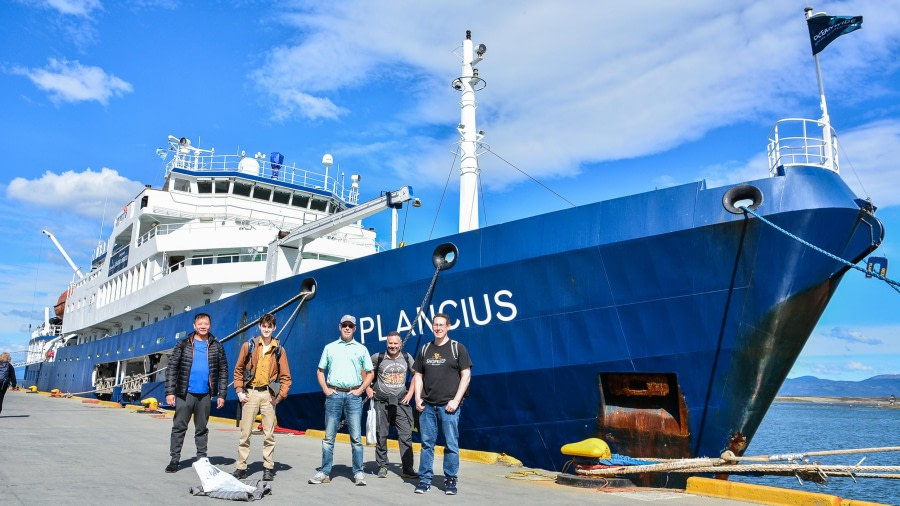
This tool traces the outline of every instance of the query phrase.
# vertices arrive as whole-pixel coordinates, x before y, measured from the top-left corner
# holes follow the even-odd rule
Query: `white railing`
[[[202,218],[210,221],[167,224],[159,225],[150,229],[137,239],[137,246],[140,246],[156,236],[164,236],[180,230],[191,231],[206,229],[214,229],[253,230],[257,227],[267,227],[281,229],[289,229],[296,228],[297,224],[286,222],[276,222],[269,220],[254,220],[232,215],[209,215]],[[222,224],[223,220],[227,224]]]
[[[166,176],[173,169],[183,169],[195,172],[227,172],[242,173],[260,177],[274,181],[298,185],[331,193],[347,203],[354,204],[358,203],[358,190],[352,187],[345,187],[342,174],[340,181],[332,175],[327,175],[299,168],[294,165],[282,164],[277,168],[264,158],[252,158],[239,155],[217,155],[209,151],[199,150],[197,151],[177,152],[167,164],[166,169]],[[251,160],[251,164],[246,162],[241,166],[242,160]]]
[[[159,273],[152,277],[153,282],[171,273],[187,266],[239,263],[248,262],[265,262],[267,258],[267,251],[260,252],[225,254],[218,254],[202,256],[194,256],[167,267]]]
[[[793,166],[811,166],[839,172],[837,137],[833,129],[822,121],[798,118],[787,118],[777,122],[770,133],[767,151],[770,171],[771,176],[777,175],[779,168]]]

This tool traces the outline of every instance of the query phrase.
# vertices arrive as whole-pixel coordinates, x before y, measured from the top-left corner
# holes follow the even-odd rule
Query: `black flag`
[[[820,13],[807,19],[813,56],[822,51],[828,44],[841,35],[854,31],[861,28],[863,17],[859,16],[850,17],[848,16],[829,16]]]

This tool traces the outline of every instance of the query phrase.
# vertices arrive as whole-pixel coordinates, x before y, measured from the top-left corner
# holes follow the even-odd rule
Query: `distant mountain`
[[[811,396],[834,397],[888,397],[892,394],[900,398],[900,375],[879,375],[860,381],[838,381],[823,379],[812,376],[805,376],[792,379],[786,379],[778,393],[779,396]]]

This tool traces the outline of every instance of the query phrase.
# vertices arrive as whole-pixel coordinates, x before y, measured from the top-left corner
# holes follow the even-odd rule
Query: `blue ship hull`
[[[566,459],[559,451],[563,444],[598,435],[608,441],[614,452],[639,457],[717,456],[728,448],[740,454],[753,435],[847,268],[751,217],[727,212],[721,202],[728,187],[708,189],[700,182],[559,211],[372,255],[259,287],[197,309],[212,314],[213,333],[223,337],[298,293],[305,277],[316,280],[316,296],[305,303],[281,335],[295,378],[290,397],[278,407],[279,424],[292,429],[324,428],[323,398],[314,375],[323,345],[337,338],[339,316],[348,312],[360,318],[357,336],[373,353],[384,349],[383,337],[391,330],[414,328],[405,349],[413,352],[432,338],[426,322],[414,318],[434,272],[431,257],[437,245],[451,241],[459,250],[457,265],[439,275],[427,314],[444,311],[459,325],[449,335],[468,346],[474,365],[470,393],[462,408],[459,443],[465,448],[508,453],[537,468],[560,469]],[[783,175],[752,182],[765,196],[759,214],[834,254],[855,263],[874,249],[884,236],[880,222],[853,202],[856,198],[836,173],[797,166]],[[56,361],[30,366],[24,384],[72,392],[90,391],[94,365],[172,349],[177,332],[191,329],[192,314],[180,314],[140,329],[96,342],[59,349]],[[224,343],[232,365],[241,343],[251,335],[249,331]],[[229,389],[227,406],[215,415],[233,416],[236,408],[235,393]],[[282,326],[297,303],[278,313]]]

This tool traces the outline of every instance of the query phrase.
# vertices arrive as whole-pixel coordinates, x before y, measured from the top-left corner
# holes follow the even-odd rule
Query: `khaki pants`
[[[264,390],[249,389],[247,393],[249,397],[248,401],[243,405],[240,425],[241,433],[239,445],[238,459],[236,465],[236,469],[246,469],[250,450],[250,442],[251,432],[256,423],[255,418],[257,414],[261,414],[264,438],[263,445],[263,468],[268,469],[274,469],[274,459],[275,439],[274,435],[275,417],[275,410],[272,404],[272,398],[268,389]]]

